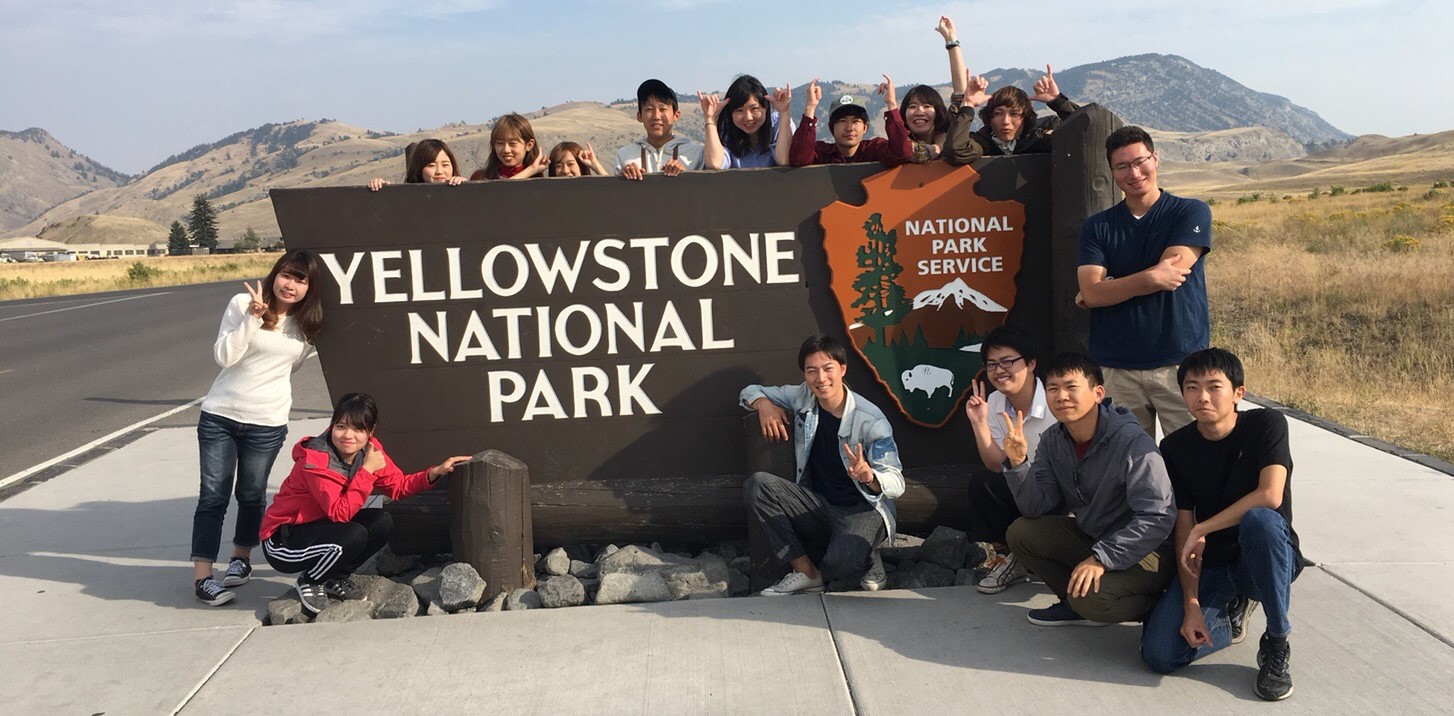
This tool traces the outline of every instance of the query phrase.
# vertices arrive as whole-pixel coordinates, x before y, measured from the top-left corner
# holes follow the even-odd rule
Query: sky
[[[1347,133],[1397,135],[1454,130],[1454,94],[1446,86],[1454,76],[1454,3],[1417,0],[1160,0],[996,2],[785,2],[749,5],[715,0],[520,2],[509,0],[414,0],[410,4],[375,0],[142,0],[0,0],[0,130],[41,127],[75,150],[122,172],[140,173],[175,153],[266,123],[328,118],[371,130],[403,132],[455,122],[481,123],[508,111],[526,112],[572,100],[608,101],[631,96],[640,80],[658,76],[678,91],[721,90],[739,73],[753,73],[767,85],[799,84],[815,77],[868,83],[886,72],[900,85],[948,82],[947,56],[933,27],[942,13],[956,21],[967,62],[976,72],[1001,67],[1067,67],[1142,53],[1178,54],[1257,90],[1288,97]]]

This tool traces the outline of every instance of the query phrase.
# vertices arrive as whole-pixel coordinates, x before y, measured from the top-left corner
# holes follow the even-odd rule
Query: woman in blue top
[[[788,152],[794,127],[791,121],[780,121],[780,117],[790,116],[791,87],[778,88],[770,94],[762,83],[753,76],[741,75],[731,83],[725,95],[725,103],[720,101],[716,94],[698,94],[705,120],[706,147],[704,162],[706,166],[717,169],[755,168],[788,165]],[[729,121],[719,127],[718,116],[725,113]]]

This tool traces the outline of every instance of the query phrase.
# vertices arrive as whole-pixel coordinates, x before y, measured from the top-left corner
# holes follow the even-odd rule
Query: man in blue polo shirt
[[[1143,128],[1129,126],[1113,131],[1106,141],[1107,158],[1116,184],[1126,195],[1122,202],[1087,219],[1080,232],[1077,304],[1090,310],[1089,354],[1104,367],[1106,395],[1129,409],[1143,428],[1154,437],[1158,419],[1165,436],[1191,422],[1176,381],[1177,366],[1187,355],[1209,347],[1209,316],[1202,257],[1210,248],[1211,214],[1207,203],[1178,197],[1160,189],[1157,180],[1158,159],[1152,139]]]

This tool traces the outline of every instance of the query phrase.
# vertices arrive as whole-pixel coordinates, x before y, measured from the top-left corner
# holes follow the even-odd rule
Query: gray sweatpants
[[[771,473],[757,472],[744,483],[744,499],[750,519],[759,526],[776,559],[784,563],[806,554],[827,580],[857,581],[869,570],[872,550],[885,540],[887,531],[882,516],[866,501],[847,507],[832,505],[815,492]]]

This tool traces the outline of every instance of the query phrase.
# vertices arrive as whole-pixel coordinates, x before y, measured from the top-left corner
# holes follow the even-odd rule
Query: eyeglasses
[[[1011,358],[1006,358],[998,360],[999,361],[986,359],[983,364],[987,371],[992,370],[997,368],[1002,371],[1009,372],[1017,361],[1023,360],[1023,356],[1018,356]]]
[[[1129,162],[1117,164],[1111,166],[1113,173],[1119,174],[1123,174],[1135,169],[1141,168],[1154,157],[1154,154],[1149,154],[1138,158]]]

